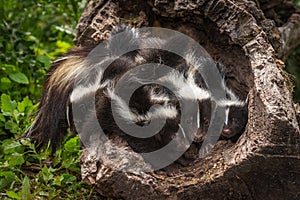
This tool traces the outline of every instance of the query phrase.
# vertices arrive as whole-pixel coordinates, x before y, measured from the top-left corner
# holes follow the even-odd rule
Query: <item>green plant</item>
[[[48,147],[38,152],[34,145],[27,139],[16,140],[33,122],[41,95],[43,83],[52,61],[61,55],[73,46],[73,39],[75,35],[75,27],[78,21],[85,2],[77,2],[73,0],[55,1],[36,0],[20,1],[14,0],[8,1],[0,0],[0,94],[0,197],[5,199],[91,199],[94,191],[81,181],[79,158],[81,153],[79,140],[77,136],[69,135],[59,151],[52,156]]]

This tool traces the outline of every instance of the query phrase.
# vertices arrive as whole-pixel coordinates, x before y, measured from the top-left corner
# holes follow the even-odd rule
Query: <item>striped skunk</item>
[[[96,124],[100,124],[103,131],[107,134],[115,133],[123,136],[127,134],[117,125],[116,120],[120,120],[126,124],[131,123],[144,127],[153,121],[164,122],[157,134],[151,137],[142,139],[126,136],[133,149],[140,152],[155,150],[168,143],[179,134],[179,139],[201,142],[209,126],[213,104],[213,98],[201,75],[190,65],[188,60],[170,52],[160,50],[162,45],[170,45],[173,41],[166,41],[162,39],[143,35],[133,28],[118,28],[114,33],[127,32],[125,40],[135,45],[137,50],[131,51],[119,57],[117,55],[123,47],[112,38],[105,44],[106,51],[104,56],[91,55],[96,59],[88,60],[86,59],[96,47],[78,47],[70,51],[52,65],[45,82],[42,97],[40,101],[38,113],[31,127],[24,133],[24,137],[28,137],[40,147],[47,145],[49,140],[54,153],[66,136],[68,127],[73,133],[84,132],[80,140],[88,140],[97,130]],[[128,104],[116,92],[116,85],[127,72],[147,63],[157,63],[169,66],[176,70],[166,74],[160,74],[158,79],[161,84],[145,83],[134,92]],[[244,131],[247,121],[247,106],[226,85],[223,78],[222,86],[226,93],[226,98],[216,104],[226,107],[226,118],[221,137],[230,139],[237,137]],[[197,110],[196,127],[191,136],[186,134],[181,128],[182,101],[191,102],[184,105],[198,105],[187,109]],[[72,109],[76,105],[82,106],[84,115],[79,126],[75,126]],[[90,116],[90,106],[88,100],[91,96],[95,97],[95,103],[97,122]],[[186,142],[176,141],[179,147],[185,148]],[[217,64],[212,60],[203,67],[210,67]],[[105,70],[101,65],[106,62],[112,62]],[[156,49],[147,48],[149,43],[155,43]],[[193,59],[193,52],[187,52],[187,58]],[[162,87],[164,83],[172,86],[172,89]],[[193,96],[185,89],[190,87],[193,91]],[[153,69],[152,74],[159,73],[159,70]],[[115,117],[112,112],[112,108],[118,113]],[[142,79],[135,80],[143,83]],[[75,80],[80,80],[79,85]],[[219,67],[221,74],[223,69]]]

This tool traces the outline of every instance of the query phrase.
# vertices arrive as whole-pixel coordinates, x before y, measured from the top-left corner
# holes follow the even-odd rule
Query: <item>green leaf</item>
[[[68,151],[71,152],[78,152],[79,148],[80,150],[80,144],[79,139],[78,137],[74,137],[70,139],[64,144],[64,148]]]
[[[66,52],[72,45],[73,44],[60,40],[59,39],[56,43],[56,45],[57,47],[55,51],[50,54],[52,56],[56,56]]]
[[[39,42],[37,38],[34,36],[30,34],[32,33],[27,33],[31,35],[28,35],[24,38],[25,40],[26,41]]]
[[[20,129],[19,125],[15,122],[11,120],[8,120],[5,124],[5,129],[10,130],[11,133],[18,133],[18,132]]]
[[[16,175],[13,172],[9,171],[2,171],[4,172],[0,172],[0,190],[1,190],[6,187],[10,185],[15,179]]]
[[[6,194],[8,197],[19,200],[20,199],[22,198],[18,195],[18,194],[13,191],[7,191]]]
[[[0,177],[4,177],[9,180],[14,180],[15,176],[15,174],[11,171],[2,171],[4,172],[0,172]]]
[[[75,182],[76,180],[76,176],[66,173],[64,173],[60,175],[61,179],[60,177],[61,182],[67,184],[71,184]]]
[[[18,103],[17,107],[19,112],[24,113],[27,107],[31,108],[29,109],[32,110],[33,105],[31,101],[29,99],[27,95],[23,100],[22,102],[18,102]]]
[[[25,175],[22,185],[22,200],[29,200],[31,199],[30,186],[30,181],[28,177],[26,176]]]
[[[0,120],[1,122],[5,122],[6,120],[4,116],[0,113]]]
[[[18,83],[24,84],[28,84],[29,83],[28,79],[26,75],[20,72],[17,73],[9,74],[9,77],[14,81]]]
[[[0,82],[1,82],[0,88],[2,89],[0,90],[5,90],[11,88],[12,87],[10,79],[6,77],[2,77],[4,78],[1,78]]]
[[[17,105],[16,101],[12,101],[9,95],[5,94],[2,94],[1,97],[1,104],[2,112],[7,112],[9,112],[5,114],[3,113],[3,114],[7,116],[7,115],[11,116],[11,115],[15,109],[16,109]]]
[[[51,65],[51,59],[49,57],[42,55],[41,55],[37,57],[37,60],[42,63],[43,63],[43,65],[47,68],[49,68]]]
[[[41,171],[40,173],[42,174],[42,177],[44,181],[48,181],[53,179],[54,178],[54,174],[53,174],[55,171],[56,170],[51,167],[48,168],[47,166],[44,166]]]
[[[3,114],[0,113],[0,127],[2,127],[5,126],[5,121],[6,121],[5,117],[3,116]],[[3,133],[0,131],[0,136]],[[1,130],[1,129],[0,129]],[[4,133],[5,134],[5,133]]]
[[[61,186],[61,181],[62,177],[60,176],[56,176],[55,179],[54,183],[56,184],[54,185]]]
[[[56,43],[57,47],[58,47],[65,50],[66,51],[73,45],[69,43],[61,40],[58,40]]]
[[[0,178],[0,190],[1,190],[10,185],[10,182],[5,178]]]
[[[5,72],[9,74],[15,72],[16,68],[16,66],[9,64],[4,64],[3,63],[2,68]]]
[[[16,141],[6,140],[4,141],[3,142],[3,153],[6,154],[18,153],[20,154],[24,152],[25,147],[19,142],[21,141]]]
[[[22,165],[25,161],[22,154],[16,153],[14,153],[10,155],[5,157],[8,161],[9,165],[13,166],[17,166]]]

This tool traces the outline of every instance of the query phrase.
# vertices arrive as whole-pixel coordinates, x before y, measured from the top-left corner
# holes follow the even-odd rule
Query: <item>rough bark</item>
[[[193,164],[186,167],[172,165],[172,176],[164,171],[149,173],[134,172],[128,173],[112,170],[105,163],[112,162],[110,158],[101,158],[103,163],[99,164],[99,156],[84,150],[82,157],[82,176],[84,180],[93,185],[104,196],[126,199],[300,199],[300,134],[287,77],[283,70],[284,64],[283,60],[300,42],[299,26],[300,22],[299,12],[290,1],[280,0],[265,1],[235,0],[190,1],[182,0],[117,1],[109,0],[90,0],[78,25],[78,33],[74,43],[78,45],[87,45],[100,42],[109,37],[111,31],[118,23],[126,23],[136,27],[149,26],[157,26],[174,29],[187,33],[200,43],[213,57],[226,65],[226,73],[229,78],[229,84],[244,100],[248,94],[249,102],[249,116],[247,128],[245,132],[236,143],[220,141],[211,153],[203,159],[196,160]],[[132,164],[146,165],[134,152],[130,155],[122,155],[122,149],[129,148],[125,145],[109,150],[124,157],[123,163]]]

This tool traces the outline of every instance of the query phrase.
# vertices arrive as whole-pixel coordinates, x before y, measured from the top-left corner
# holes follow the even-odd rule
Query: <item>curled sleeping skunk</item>
[[[51,68],[45,81],[43,93],[39,106],[39,110],[34,122],[24,135],[37,143],[40,147],[51,143],[53,153],[58,148],[65,137],[69,127],[72,133],[84,132],[80,140],[89,140],[91,136],[97,132],[96,123],[100,125],[105,134],[115,133],[125,137],[134,150],[140,152],[146,152],[160,148],[168,143],[178,135],[177,140],[178,148],[185,148],[186,143],[178,140],[192,140],[196,142],[201,142],[209,126],[213,104],[213,99],[204,80],[187,58],[193,59],[193,52],[186,52],[186,59],[173,53],[161,50],[161,46],[171,44],[172,40],[166,41],[159,38],[148,37],[131,28],[119,28],[115,33],[125,32],[128,42],[134,43],[138,50],[131,51],[119,57],[116,56],[122,46],[112,38],[106,43],[106,56],[96,57],[92,61],[86,59],[95,47],[79,47],[72,50],[56,61]],[[166,65],[176,70],[160,75],[156,80],[161,84],[143,82],[143,78],[136,78],[142,84],[132,95],[128,105],[116,91],[116,84],[131,70],[146,63],[157,63]],[[247,106],[226,86],[224,78],[221,86],[225,89],[226,96],[224,100],[217,102],[218,106],[226,106],[226,118],[221,138],[237,139],[244,130],[247,122]],[[117,124],[118,119],[126,124],[135,124],[141,127],[145,127],[153,121],[164,122],[159,131],[154,136],[142,139],[129,136]],[[190,102],[197,107],[187,108],[197,111],[196,128],[191,135],[186,135],[181,126],[182,101]],[[84,115],[78,126],[74,125],[72,109],[76,105],[80,106]],[[97,122],[91,116],[89,100],[91,96],[95,96],[95,103]],[[210,67],[216,64],[213,60],[202,67]],[[149,43],[155,43],[157,49],[147,48]],[[112,62],[105,70],[101,65],[106,62]],[[189,94],[185,88],[192,88],[194,95]],[[159,69],[153,69],[151,75],[159,73]],[[161,86],[164,84],[172,85],[172,89]],[[112,108],[116,111],[116,115],[112,115]],[[223,69],[217,64],[222,74]],[[199,65],[204,64],[198,59]],[[82,80],[79,84],[76,80]],[[134,72],[131,77],[135,76]]]

